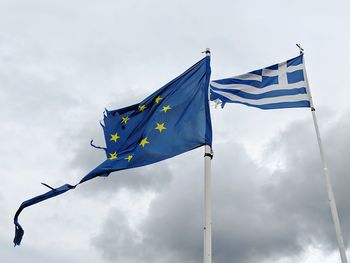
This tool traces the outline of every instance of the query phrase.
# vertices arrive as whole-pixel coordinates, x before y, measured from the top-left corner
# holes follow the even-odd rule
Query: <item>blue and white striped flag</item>
[[[222,107],[227,103],[239,103],[258,108],[263,109],[292,108],[297,107],[310,107],[310,100],[306,78],[303,55],[301,55],[287,61],[241,75],[225,79],[211,81],[210,86],[210,100],[220,102]]]

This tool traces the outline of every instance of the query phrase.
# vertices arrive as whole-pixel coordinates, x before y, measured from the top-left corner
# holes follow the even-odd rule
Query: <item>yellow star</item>
[[[159,130],[160,133],[165,129],[167,128],[164,126],[164,123],[157,123],[157,125],[155,129],[158,130]]]
[[[139,111],[141,111],[141,112],[145,110],[146,109],[146,105],[140,105],[139,107]]]
[[[155,101],[158,105],[159,103],[163,98],[162,99],[159,95],[155,100]]]
[[[112,160],[117,159],[118,156],[116,152],[112,153],[109,153],[110,157],[109,156],[109,160]]]
[[[111,134],[111,139],[110,140],[115,142],[121,137],[117,134],[119,133],[114,133],[116,134]]]
[[[126,117],[122,117],[122,122],[126,124],[130,119],[128,116],[124,116]]]
[[[149,144],[148,137],[144,137],[146,138],[142,139],[139,145],[141,145],[143,147],[147,144]]]
[[[127,160],[129,163],[133,157],[133,155],[127,155],[129,156],[123,159]]]
[[[171,109],[170,105],[166,105],[168,106],[163,106],[162,110],[160,110],[166,112]]]

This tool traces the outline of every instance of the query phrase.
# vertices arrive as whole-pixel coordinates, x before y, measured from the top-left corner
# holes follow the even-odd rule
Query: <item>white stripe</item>
[[[244,74],[232,77],[233,79],[244,80],[251,80],[260,81],[261,83],[262,79],[262,76],[256,74],[248,73],[246,74]]]
[[[250,85],[234,84],[227,85],[214,82],[211,82],[210,85],[217,88],[228,89],[235,89],[243,91],[252,94],[261,94],[267,92],[276,90],[285,89],[290,90],[288,89],[303,88],[307,88],[307,83],[304,81],[300,81],[300,82],[289,84],[285,86],[279,85],[280,84],[271,85],[261,89],[257,88],[254,87]],[[216,92],[216,91],[217,90],[213,91]]]
[[[225,97],[233,101],[237,101],[251,104],[256,105],[261,105],[275,103],[288,102],[305,101],[303,100],[309,101],[309,98],[307,94],[301,94],[286,96],[282,96],[270,98],[261,99],[255,100],[242,98],[238,96],[226,92],[220,91],[216,91],[214,92]]]
[[[295,65],[291,65],[287,67],[287,72],[292,72],[298,70],[305,70],[304,64],[303,63],[301,64]]]
[[[287,75],[286,71],[287,73],[287,64],[285,61],[284,63],[280,63],[279,65],[279,69],[280,69],[278,72],[278,81],[280,85],[284,86],[288,85]]]
[[[287,63],[285,62],[278,64],[278,69],[276,70],[267,69],[263,69],[263,71],[262,75],[271,77],[284,74],[293,72],[299,70],[304,70],[304,64],[295,65],[287,67]]]

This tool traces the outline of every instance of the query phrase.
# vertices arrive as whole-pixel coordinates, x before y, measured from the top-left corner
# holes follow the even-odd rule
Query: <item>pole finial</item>
[[[304,50],[301,46],[301,44],[296,44],[296,45],[299,49],[300,55],[303,55],[304,54]]]
[[[203,50],[201,53],[205,53],[207,55],[205,56],[210,56],[211,52],[210,53],[210,48],[206,48],[204,52]]]

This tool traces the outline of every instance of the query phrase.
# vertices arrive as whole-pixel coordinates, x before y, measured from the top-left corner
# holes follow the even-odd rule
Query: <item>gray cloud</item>
[[[100,2],[78,1],[67,3],[60,1],[29,1],[2,0],[0,11],[0,107],[1,130],[0,165],[3,172],[0,196],[1,260],[5,262],[105,262],[117,259],[124,262],[172,262],[176,260],[199,262],[202,256],[202,218],[203,210],[202,149],[151,166],[115,173],[108,178],[96,179],[59,198],[52,199],[26,211],[21,219],[26,232],[22,247],[13,249],[13,214],[22,201],[43,192],[41,181],[55,186],[65,182],[74,183],[104,159],[104,154],[88,146],[91,138],[103,145],[102,131],[98,124],[105,106],[110,109],[126,106],[139,101],[201,58],[201,51],[208,47],[212,49],[212,79],[223,78],[279,62],[297,54],[294,42],[301,42],[306,50],[307,67],[315,101],[335,112],[337,118],[328,113],[321,123],[332,178],[346,240],[350,231],[347,187],[349,183],[346,155],[348,151],[349,114],[339,115],[348,105],[347,71],[349,67],[349,38],[347,34],[349,1],[339,1],[335,4],[317,1],[200,1],[104,1]],[[311,125],[298,122],[276,135],[276,129],[304,117],[300,111],[255,112],[243,107],[228,107],[222,112],[213,112],[214,138],[216,156],[213,162],[214,260],[219,261],[258,262],[286,257],[294,259],[308,246],[320,247],[325,251],[335,251],[335,241],[314,134]],[[140,198],[149,193],[155,194],[148,213],[135,227],[130,216],[119,203],[125,191]],[[253,161],[262,141],[270,138],[262,161],[258,164]],[[271,173],[269,164],[277,162],[279,169]]]
[[[320,160],[314,132],[310,122],[300,121],[292,123],[269,143],[265,155],[269,156],[277,152],[284,160],[284,168],[271,173],[263,167],[257,166],[240,145],[231,141],[216,145],[216,155],[213,162],[213,249],[214,261],[223,262],[231,261],[251,263],[287,258],[295,262],[309,244],[321,248],[325,251],[337,250],[334,231],[326,195]],[[203,188],[201,168],[197,165],[190,168],[191,162],[185,158],[179,158],[178,162],[187,168],[181,173],[173,172],[173,179],[151,204],[148,215],[134,232],[127,223],[116,222],[120,215],[117,209],[112,210],[101,231],[92,241],[95,247],[99,249],[107,259],[121,259],[125,262],[201,262],[202,258]],[[349,141],[344,140],[344,135],[350,133],[350,122],[344,117],[341,122],[330,123],[324,135],[326,149],[333,149],[328,152],[333,181],[346,240],[350,237],[349,226],[349,215],[347,201],[350,197],[346,187],[349,180],[347,175],[348,165],[343,150],[349,146]],[[228,143],[232,150],[228,151]]]

